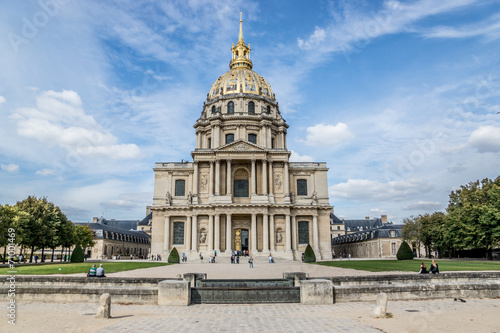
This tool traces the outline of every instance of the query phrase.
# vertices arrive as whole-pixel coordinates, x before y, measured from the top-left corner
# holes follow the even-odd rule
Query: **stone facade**
[[[212,86],[203,107],[202,114],[195,124],[196,146],[192,152],[193,162],[180,162],[156,163],[153,205],[147,208],[152,211],[152,254],[161,254],[165,260],[173,247],[189,256],[204,254],[230,255],[233,250],[246,250],[255,256],[268,256],[271,252],[274,256],[299,260],[307,244],[311,244],[318,258],[330,258],[330,217],[333,207],[329,205],[326,163],[296,163],[288,161],[291,154],[287,149],[286,138],[288,126],[283,118],[271,87],[262,77],[252,70],[252,63],[249,58],[250,48],[244,43],[240,20],[240,35],[237,45],[232,48],[233,54],[229,71],[219,78]]]

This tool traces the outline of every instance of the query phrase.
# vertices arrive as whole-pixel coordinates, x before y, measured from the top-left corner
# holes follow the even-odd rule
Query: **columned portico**
[[[257,251],[257,216],[256,214],[252,214],[251,217],[251,251],[252,253],[256,253]]]
[[[231,214],[227,214],[226,217],[226,248],[225,252],[227,253],[229,252],[230,253],[232,249],[232,243],[231,245],[232,239],[232,227]]]
[[[191,250],[195,252],[197,252],[197,247],[198,241],[197,237],[198,233],[197,224],[197,217],[198,216],[194,215],[192,217],[192,233]]]

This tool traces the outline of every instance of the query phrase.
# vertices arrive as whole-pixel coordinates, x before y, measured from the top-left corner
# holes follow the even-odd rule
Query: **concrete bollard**
[[[166,280],[158,283],[158,305],[167,305],[186,306],[191,303],[191,291],[190,282],[186,281],[172,280]]]
[[[386,293],[379,293],[377,296],[376,305],[372,313],[372,317],[379,318],[386,318],[388,297]]]
[[[105,293],[100,296],[99,301],[99,306],[97,311],[96,318],[111,318],[110,311],[111,313],[111,298],[109,293]]]
[[[205,279],[207,278],[207,273],[184,273],[183,276],[183,280],[191,283],[191,287],[196,287],[196,280]]]
[[[314,279],[312,280],[302,280],[300,287],[300,296],[301,304],[308,305],[324,305],[333,304],[333,284],[330,280],[322,279]]]

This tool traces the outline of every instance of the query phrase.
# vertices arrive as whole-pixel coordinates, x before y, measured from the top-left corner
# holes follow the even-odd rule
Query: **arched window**
[[[254,114],[255,112],[255,106],[254,101],[253,103],[252,101],[248,103],[248,113],[250,114]]]
[[[297,182],[297,195],[300,196],[306,196],[307,194],[307,180],[303,179],[298,179]]]
[[[235,171],[234,176],[233,189],[234,197],[248,197],[249,195],[249,181],[248,172],[244,169],[239,169]]]
[[[226,134],[226,144],[234,142],[234,134]]]
[[[248,141],[252,143],[257,144],[257,135],[255,134],[248,134]]]
[[[269,105],[268,105],[266,109],[267,114],[270,114],[271,113],[271,109]]]
[[[184,196],[185,194],[185,180],[175,180],[175,196]]]
[[[234,112],[234,102],[230,101],[227,105],[227,113],[229,114],[233,114]]]
[[[214,113],[216,113],[216,109],[215,105],[213,106],[212,107],[211,112]]]

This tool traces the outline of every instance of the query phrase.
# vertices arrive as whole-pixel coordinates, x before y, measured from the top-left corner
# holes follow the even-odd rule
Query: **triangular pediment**
[[[264,151],[264,148],[261,147],[254,144],[240,139],[234,142],[227,144],[216,149],[218,151]]]

